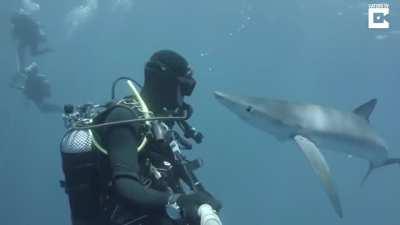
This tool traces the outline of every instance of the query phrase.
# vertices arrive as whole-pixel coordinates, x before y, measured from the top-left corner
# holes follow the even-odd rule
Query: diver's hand
[[[191,221],[195,221],[199,219],[199,217],[197,211],[200,206],[204,204],[207,204],[211,206],[214,210],[218,211],[222,208],[222,204],[211,195],[210,193],[206,192],[196,192],[194,193],[181,195],[177,200],[178,205],[182,211],[183,217]]]

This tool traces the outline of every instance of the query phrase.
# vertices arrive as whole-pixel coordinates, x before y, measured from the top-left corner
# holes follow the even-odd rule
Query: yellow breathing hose
[[[126,81],[128,86],[131,90],[133,93],[133,94],[140,105],[145,119],[149,119],[151,117],[151,113],[147,106],[141,97],[139,92],[135,86],[132,81],[128,80],[129,81]],[[96,140],[96,138],[93,138],[93,143],[98,150],[107,155],[108,153],[108,151],[101,146]],[[147,137],[145,136],[140,144],[137,148],[138,152],[141,152],[144,148],[148,141]],[[151,125],[150,121],[145,121],[146,125]],[[89,132],[92,137],[93,135],[93,133],[90,129]]]
[[[150,115],[151,113],[147,106],[141,97],[140,94],[136,88],[132,81],[128,80],[126,81],[129,87],[134,94],[141,107],[144,114],[145,119],[151,118],[150,117]],[[147,143],[148,140],[146,136],[143,139],[143,140],[139,146],[138,147],[138,152],[142,151],[142,150]],[[145,121],[146,125],[151,125],[150,122],[151,121]]]

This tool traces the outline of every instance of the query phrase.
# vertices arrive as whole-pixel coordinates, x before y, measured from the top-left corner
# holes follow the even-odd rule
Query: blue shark
[[[362,180],[362,185],[373,170],[373,169],[396,163],[400,165],[400,159],[390,158],[388,156],[387,146],[384,141],[369,124],[369,118],[377,103],[377,99],[373,99],[351,111],[341,111],[334,108],[313,104],[298,103],[282,100],[254,97],[235,96],[216,91],[214,94],[217,100],[244,121],[253,126],[266,132],[275,137],[280,141],[293,141],[302,151],[316,174],[320,179],[323,187],[328,196],[333,207],[339,217],[343,218],[343,212],[340,199],[333,181],[330,168],[323,155],[319,149],[327,149],[340,152],[357,157],[365,159],[369,161],[369,168],[366,174]]]

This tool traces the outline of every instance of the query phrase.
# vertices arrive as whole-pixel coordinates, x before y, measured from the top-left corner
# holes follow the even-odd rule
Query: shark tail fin
[[[382,164],[378,166],[374,166],[370,161],[369,167],[366,174],[363,178],[361,184],[361,186],[363,186],[369,176],[374,169],[383,167],[394,164],[398,164],[400,167],[400,158],[389,158]]]

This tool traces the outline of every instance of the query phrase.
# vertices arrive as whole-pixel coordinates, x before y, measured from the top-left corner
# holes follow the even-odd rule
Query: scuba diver
[[[21,91],[25,96],[25,97],[33,102],[41,112],[46,113],[62,113],[63,111],[62,107],[56,105],[51,103],[46,102],[46,99],[51,97],[51,88],[46,76],[39,73],[39,66],[34,61],[32,64],[25,68],[23,72],[18,75],[18,77],[14,77],[12,82],[11,87],[15,88]],[[17,84],[21,82],[23,84]]]
[[[68,105],[64,107],[64,122],[68,129],[60,143],[63,171],[66,179],[60,183],[68,195],[72,221],[72,225],[211,225],[220,225],[221,222],[217,214],[221,208],[221,203],[212,196],[195,176],[194,171],[202,165],[201,160],[189,160],[182,154],[182,150],[191,149],[190,138],[199,144],[204,136],[187,122],[193,112],[192,107],[183,101],[185,96],[191,96],[196,84],[193,74],[186,59],[176,52],[169,50],[162,50],[153,54],[145,66],[145,79],[143,87],[127,77],[118,78],[112,86],[112,101],[102,105],[87,104],[79,106]],[[118,100],[115,96],[116,84],[127,79],[127,83],[133,94]],[[179,127],[184,137],[174,128]]]
[[[41,28],[39,23],[33,19],[29,13],[22,9],[18,10],[20,11],[14,13],[11,17],[10,21],[12,26],[11,30],[12,38],[16,41],[17,49],[17,71],[20,72],[26,67],[26,49],[29,48],[31,56],[37,56],[52,51],[50,48],[39,49],[39,44],[40,44],[46,41],[46,36],[44,32]]]

